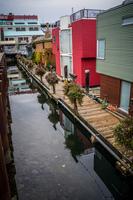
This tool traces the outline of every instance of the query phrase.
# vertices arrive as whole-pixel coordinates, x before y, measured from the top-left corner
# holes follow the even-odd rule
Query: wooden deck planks
[[[125,152],[125,148],[121,147],[121,145],[117,142],[115,140],[113,132],[113,128],[118,122],[119,124],[119,118],[118,120],[117,116],[114,116],[105,110],[102,110],[101,105],[101,104],[93,102],[93,100],[87,96],[86,95],[83,99],[82,107],[78,105],[78,111],[80,116],[93,127],[104,137],[117,149],[123,154]],[[46,82],[46,78],[45,80],[43,79],[44,84],[46,85],[50,88],[50,92],[57,100],[60,99],[61,99],[73,109],[73,106],[68,98],[68,97],[65,96],[65,99],[64,96],[63,91],[62,91],[64,83],[62,82],[58,82],[60,83],[56,85],[56,94],[53,94],[52,87]],[[91,91],[91,94],[100,96],[100,93]],[[133,152],[132,152],[128,155],[127,155],[129,159],[132,156]]]

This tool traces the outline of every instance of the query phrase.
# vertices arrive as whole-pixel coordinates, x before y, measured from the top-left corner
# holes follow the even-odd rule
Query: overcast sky
[[[114,7],[121,4],[124,0],[0,0],[0,14],[6,14],[10,13],[23,15],[24,14],[37,15],[40,23],[44,22],[45,23],[49,22],[50,24],[51,22],[53,23],[59,20],[61,16],[67,15],[71,15],[72,13],[72,9],[73,7],[73,11],[76,12],[84,8],[87,9],[97,9],[106,10],[110,8]]]

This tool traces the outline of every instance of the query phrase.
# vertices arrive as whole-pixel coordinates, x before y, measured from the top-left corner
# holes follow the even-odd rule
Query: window
[[[22,22],[16,22],[15,24],[19,25],[20,24],[26,24]]]
[[[20,28],[16,28],[16,31],[25,31],[25,28],[19,27]]]
[[[12,28],[8,28],[8,30],[12,30]]]
[[[71,29],[69,29],[69,34],[68,32],[69,36],[69,53],[72,53],[72,38]]]
[[[124,18],[122,21],[122,25],[128,25],[133,24],[133,17],[127,17],[129,18]]]
[[[28,22],[28,24],[37,24],[37,22]]]
[[[38,27],[31,27],[30,26],[29,31],[38,31]]]
[[[71,29],[66,29],[68,30],[61,30],[60,33],[60,49],[61,53],[65,54],[72,53],[72,38]]]
[[[9,38],[9,41],[14,41],[14,38]]]
[[[105,53],[105,40],[103,39],[99,40],[97,42],[97,58],[102,59],[104,59]]]

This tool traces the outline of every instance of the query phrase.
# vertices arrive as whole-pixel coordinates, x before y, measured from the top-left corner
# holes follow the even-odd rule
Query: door
[[[121,84],[121,93],[120,106],[121,108],[128,112],[129,108],[130,97],[131,83],[124,81],[122,81]]]

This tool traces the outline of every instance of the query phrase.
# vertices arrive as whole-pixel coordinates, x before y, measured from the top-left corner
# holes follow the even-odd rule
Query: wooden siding
[[[100,98],[103,99],[104,99],[105,95],[107,95],[106,99],[107,99],[108,102],[114,105],[120,106],[120,97],[121,87],[121,83],[120,79],[118,79],[104,75],[101,75],[101,79],[100,92]]]
[[[133,24],[123,26],[122,23],[122,18],[124,17],[133,16],[133,3],[126,5],[122,5],[109,10],[98,15],[97,20],[97,39],[105,39],[105,59],[103,60],[97,59],[97,64],[96,71],[100,73],[127,81],[132,82],[133,82]]]

